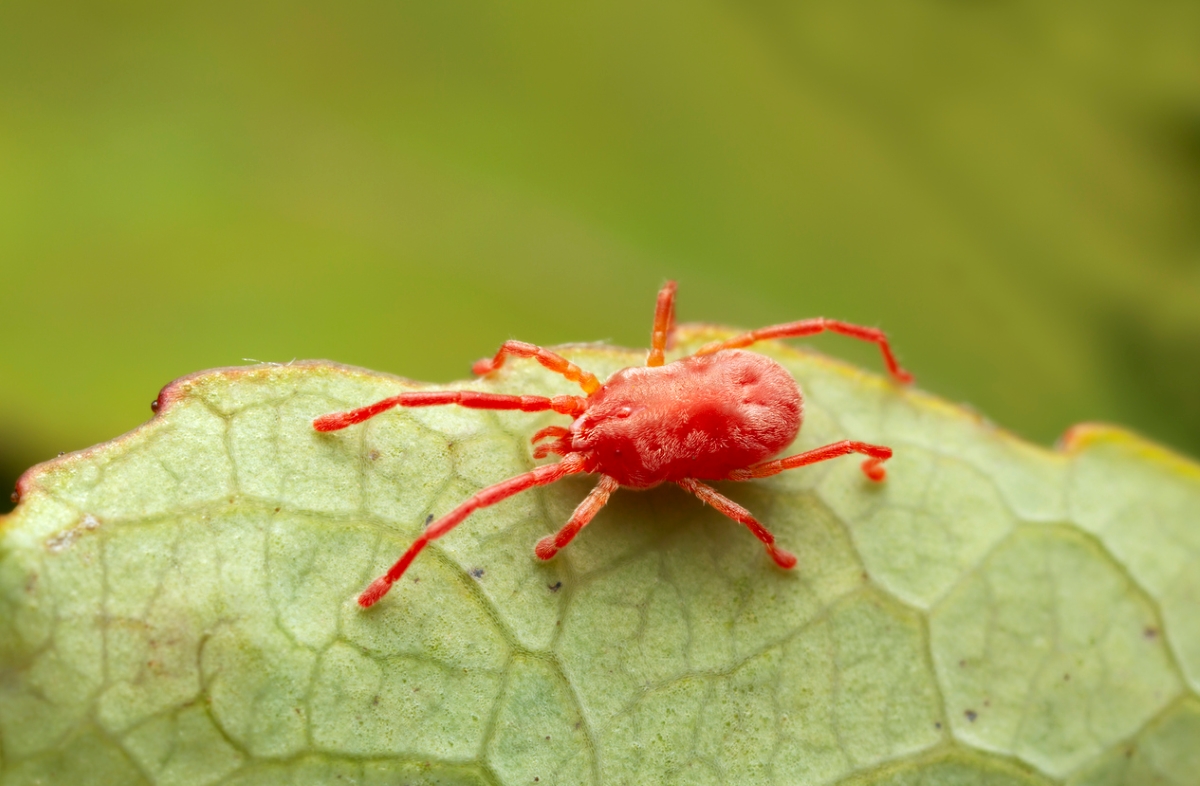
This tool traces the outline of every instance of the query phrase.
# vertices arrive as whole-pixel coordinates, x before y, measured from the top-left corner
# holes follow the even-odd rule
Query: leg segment
[[[533,453],[534,459],[540,459],[552,454],[565,455],[571,452],[571,433],[569,429],[559,426],[549,426],[540,430],[531,438],[531,442],[536,446]],[[537,445],[538,441],[553,438],[552,442]]]
[[[569,436],[571,432],[568,428],[560,426],[549,426],[540,430],[534,434],[530,441],[534,444],[551,437],[558,439]]]
[[[730,472],[729,479],[741,481],[771,476],[787,470],[827,460],[851,453],[859,453],[869,457],[862,463],[862,469],[868,478],[874,481],[881,481],[885,478],[886,472],[881,463],[893,455],[892,448],[845,440],[781,459],[764,462]]]
[[[651,348],[647,362],[647,366],[662,366],[664,362],[664,351],[672,341],[675,322],[674,300],[677,286],[675,281],[668,281],[661,289],[658,295],[652,333]]]
[[[803,337],[828,331],[875,343],[879,346],[889,373],[900,383],[910,383],[913,378],[911,374],[899,366],[893,354],[885,334],[881,330],[823,318],[816,318],[767,327],[745,333],[725,341],[710,343],[700,348],[695,354],[700,355],[710,354],[725,349],[742,348],[762,340]]]
[[[678,485],[695,495],[702,501],[732,519],[746,526],[764,544],[769,555],[781,568],[790,569],[796,565],[798,559],[791,553],[776,547],[774,536],[744,508],[721,494],[711,487],[692,479],[678,481]]]
[[[598,391],[602,385],[595,376],[555,353],[541,347],[524,342],[510,340],[504,343],[492,359],[483,358],[472,365],[472,371],[477,375],[484,375],[501,367],[509,355],[532,358],[548,369],[563,376],[571,381],[577,382],[589,396]]]
[[[317,431],[325,432],[337,430],[359,423],[394,407],[420,407],[453,404],[474,409],[519,410],[529,412],[550,410],[575,417],[582,413],[586,407],[586,398],[575,396],[558,396],[551,398],[536,396],[519,396],[466,391],[412,391],[382,400],[368,406],[346,412],[332,413],[315,418],[312,424]]]
[[[423,533],[385,574],[378,578],[356,599],[361,607],[368,608],[382,598],[394,583],[399,580],[412,562],[428,543],[445,535],[475,510],[492,505],[530,488],[552,483],[568,475],[584,471],[585,465],[583,457],[578,454],[571,454],[558,464],[543,466],[483,489],[470,497],[454,509],[428,526]]]
[[[556,534],[544,537],[535,545],[535,554],[539,559],[548,560],[555,556],[558,551],[570,543],[574,538],[594,517],[606,503],[609,497],[619,486],[616,480],[608,476],[602,476],[600,482],[578,506],[565,526]]]

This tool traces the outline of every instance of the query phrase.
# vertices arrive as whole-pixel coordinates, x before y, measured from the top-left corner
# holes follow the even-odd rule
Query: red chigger
[[[587,525],[618,487],[644,489],[672,481],[732,519],[747,526],[781,568],[791,569],[797,557],[775,546],[775,538],[751,513],[700,480],[751,480],[851,453],[866,455],[861,469],[871,481],[884,480],[883,462],[892,456],[891,448],[847,440],[781,459],[768,460],[794,441],[803,420],[803,400],[796,382],[782,366],[765,356],[741,349],[761,340],[797,337],[829,331],[876,343],[893,378],[904,384],[913,377],[897,364],[883,331],[820,318],[762,328],[702,347],[694,354],[666,365],[663,353],[673,340],[675,282],[668,282],[659,293],[647,366],[622,369],[602,385],[596,377],[549,350],[519,341],[507,341],[493,358],[480,360],[472,368],[477,375],[500,369],[509,355],[530,358],[581,386],[586,396],[524,396],[462,391],[423,391],[404,393],[349,412],[327,414],[312,421],[316,431],[334,431],[359,423],[396,406],[415,407],[454,404],[468,408],[556,412],[573,417],[570,427],[550,426],[532,436],[535,458],[556,454],[563,457],[559,463],[541,466],[477,492],[427,528],[398,561],[357,598],[365,609],[381,599],[428,543],[446,534],[475,510],[491,505],[532,487],[549,484],[573,473],[598,473],[601,480],[558,533],[544,538],[534,547],[537,558],[550,560]]]
[[[571,449],[592,456],[598,471],[616,479],[620,485],[638,489],[689,479],[725,480],[732,470],[748,467],[780,452],[794,441],[802,423],[802,396],[793,378],[782,366],[764,355],[737,349],[690,357],[660,367],[631,367],[618,372],[589,401],[589,408],[571,425]]]

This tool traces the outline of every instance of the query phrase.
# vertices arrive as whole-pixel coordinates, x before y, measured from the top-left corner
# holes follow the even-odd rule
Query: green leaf
[[[353,597],[400,554],[426,521],[484,485],[530,468],[530,434],[562,416],[439,408],[393,411],[340,433],[316,434],[310,419],[415,387],[403,379],[326,363],[267,365],[199,373],[168,386],[153,421],[119,440],[34,468],[21,482],[21,503],[0,531],[0,783],[231,784],[601,784],[977,784],[987,786],[1191,784],[1200,768],[1200,468],[1124,432],[1104,427],[1076,428],[1058,453],[1029,446],[960,408],[815,355],[763,344],[792,371],[807,395],[807,418],[796,451],[847,437],[894,446],[886,483],[868,483],[850,457],[723,489],[754,511],[802,561],[793,572],[776,569],[752,535],[674,487],[619,492],[591,526],[552,563],[532,558],[535,540],[559,527],[594,481],[577,476],[481,511],[425,552],[383,602],[364,613]],[[464,387],[541,394],[573,392],[569,383],[528,362]],[[600,376],[643,361],[643,353],[591,346],[564,351]],[[683,350],[715,335],[710,328],[684,333]]]

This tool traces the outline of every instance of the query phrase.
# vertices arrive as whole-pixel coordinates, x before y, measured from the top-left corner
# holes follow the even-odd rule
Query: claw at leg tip
[[[772,549],[771,556],[778,566],[784,569],[790,569],[794,568],[798,561],[797,557],[789,552],[779,549]]]
[[[867,478],[875,482],[882,482],[886,477],[886,470],[882,465],[882,461],[877,458],[869,458],[862,463],[862,470]]]
[[[544,561],[553,558],[556,554],[558,550],[554,543],[554,536],[548,536],[539,540],[535,547],[535,555],[540,559]]]
[[[313,419],[312,424],[315,430],[319,432],[328,432],[340,430],[348,427],[362,420],[361,416],[356,418],[356,413],[361,413],[361,409],[360,411],[340,412],[329,413]]]
[[[373,582],[368,588],[361,593],[357,599],[358,604],[365,609],[370,607],[380,600],[390,589],[391,583],[387,581],[386,577],[381,577]]]

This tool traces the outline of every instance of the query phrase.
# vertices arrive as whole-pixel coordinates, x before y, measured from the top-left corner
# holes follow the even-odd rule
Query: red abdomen
[[[708,355],[693,356],[659,367],[631,367],[618,372],[590,399],[588,411],[572,424],[572,449],[587,455],[594,470],[611,476],[624,486],[647,488],[662,482],[691,478],[717,480],[727,477],[729,472],[772,457],[794,441],[803,419],[803,401],[797,384],[783,367],[765,356],[742,350],[725,350]]]

